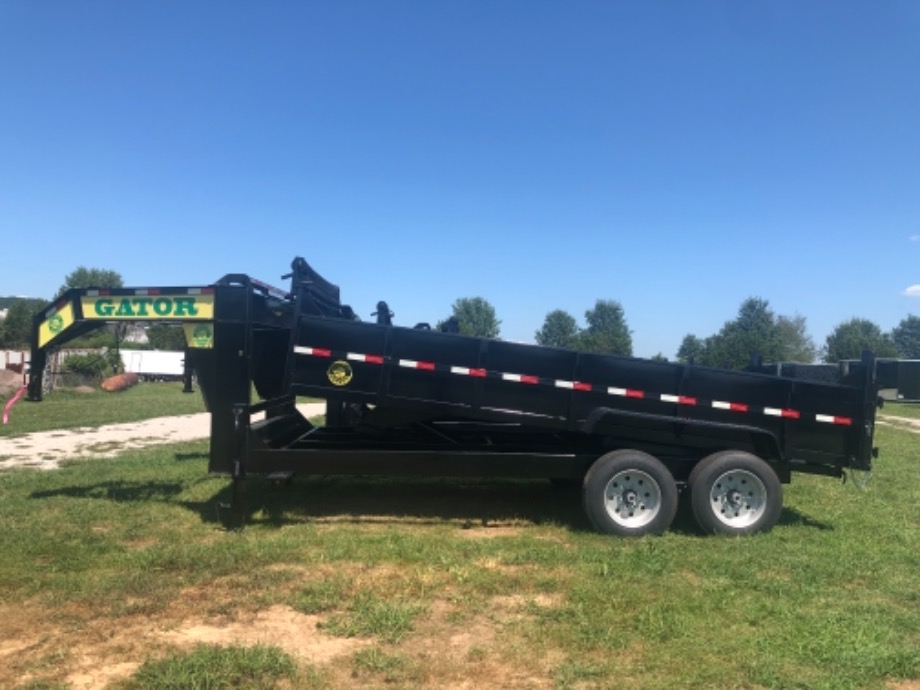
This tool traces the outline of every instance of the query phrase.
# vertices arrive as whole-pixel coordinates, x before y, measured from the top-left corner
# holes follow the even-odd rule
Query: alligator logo
[[[64,324],[63,317],[58,313],[53,314],[48,321],[48,328],[51,333],[55,335],[59,333],[63,330]]]
[[[206,325],[198,325],[194,330],[192,336],[192,340],[194,347],[201,348],[208,348],[212,347],[213,335],[210,327]]]
[[[330,382],[334,385],[340,387],[347,385],[353,379],[353,371],[351,366],[347,361],[341,360],[337,360],[330,365],[327,371],[327,375]]]

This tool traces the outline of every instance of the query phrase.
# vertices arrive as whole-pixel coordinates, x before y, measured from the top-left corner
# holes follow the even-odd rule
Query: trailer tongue
[[[343,474],[541,477],[581,481],[585,512],[599,531],[622,535],[658,534],[668,529],[676,511],[679,489],[689,489],[696,521],[708,532],[739,534],[766,531],[776,523],[782,508],[782,486],[794,471],[841,477],[847,470],[871,470],[876,402],[875,364],[871,354],[840,368],[829,382],[540,347],[389,324],[389,317],[370,324],[357,320],[351,308],[341,303],[339,290],[298,257],[292,265],[290,292],[236,273],[206,287],[71,291],[35,318],[29,398],[40,401],[46,351],[106,322],[155,320],[185,325],[189,362],[194,368],[211,417],[209,472],[232,477],[234,489],[231,518],[241,523],[245,515],[244,484],[249,476]],[[326,425],[316,428],[295,410],[297,395],[327,400]]]

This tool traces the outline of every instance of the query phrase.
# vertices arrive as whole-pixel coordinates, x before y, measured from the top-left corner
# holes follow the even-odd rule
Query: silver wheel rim
[[[758,476],[749,471],[737,469],[723,473],[713,482],[710,492],[710,506],[714,516],[722,523],[733,528],[745,528],[755,524],[761,519],[766,509],[769,494],[764,484]]]
[[[628,528],[637,528],[645,526],[654,519],[661,509],[662,498],[660,486],[652,476],[642,471],[626,470],[615,474],[607,483],[604,494],[604,504],[609,517],[618,525]]]

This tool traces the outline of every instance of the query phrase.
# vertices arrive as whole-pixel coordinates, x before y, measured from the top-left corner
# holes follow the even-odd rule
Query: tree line
[[[855,317],[836,326],[819,348],[808,333],[805,316],[797,314],[790,316],[776,314],[764,298],[750,297],[742,302],[736,316],[726,322],[719,331],[708,336],[685,335],[675,356],[677,361],[722,368],[738,369],[746,367],[756,355],[764,361],[814,362],[820,359],[826,363],[858,358],[865,349],[874,351],[876,356],[920,359],[920,316],[909,315],[887,334],[869,319]],[[573,316],[560,308],[548,312],[533,338],[538,345],[625,356],[633,355],[632,335],[622,305],[617,300],[599,299],[584,314],[584,326]],[[477,296],[457,299],[451,306],[450,314],[435,325],[438,330],[449,330],[472,336],[499,338],[501,323],[494,308],[486,299]],[[33,317],[45,304],[41,299],[1,298],[0,304],[8,305],[7,317],[0,322],[0,348],[28,347]],[[66,276],[55,298],[72,288],[123,288],[122,276],[114,270],[81,267]],[[182,329],[153,323],[147,330],[151,348],[171,350],[184,348]],[[113,337],[103,332],[87,337],[105,340],[99,343],[87,342],[83,346],[107,345]],[[660,353],[652,358],[666,360],[666,356]]]

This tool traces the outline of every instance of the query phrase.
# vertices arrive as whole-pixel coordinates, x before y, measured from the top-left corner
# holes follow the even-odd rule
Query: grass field
[[[881,427],[876,435],[881,451],[872,483],[863,491],[830,479],[797,476],[786,490],[786,510],[772,533],[739,540],[700,536],[684,514],[665,537],[624,540],[591,533],[581,513],[577,494],[555,491],[548,482],[355,479],[300,479],[285,488],[253,479],[248,488],[249,527],[240,533],[221,531],[217,505],[230,499],[227,481],[206,477],[206,442],[124,454],[115,460],[74,463],[54,472],[17,471],[0,475],[0,687],[229,688],[621,688],[920,688],[920,437],[903,428]]]
[[[198,391],[188,394],[182,394],[183,383],[141,383],[119,393],[109,393],[99,390],[80,392],[70,389],[54,390],[41,404],[22,399],[12,407],[9,425],[0,425],[0,438],[53,429],[70,429],[80,427],[90,427],[119,422],[129,422],[160,416],[191,414],[205,411],[203,399]]]

